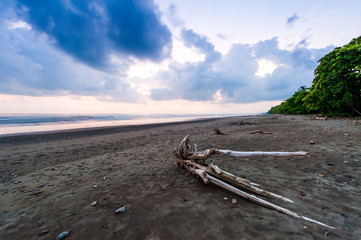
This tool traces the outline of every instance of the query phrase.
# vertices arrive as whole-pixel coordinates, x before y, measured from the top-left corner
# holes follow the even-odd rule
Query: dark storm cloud
[[[140,59],[150,59],[156,61],[160,60],[169,55],[171,47],[171,34],[168,28],[160,22],[157,7],[152,0],[114,0],[102,1],[98,0],[90,1],[66,0],[39,0],[35,1],[31,0],[19,0],[18,9],[19,15],[40,33],[46,33],[49,37],[62,50],[77,59],[89,65],[100,67],[108,63],[110,54],[120,54],[123,56],[133,56]]]
[[[33,31],[21,27],[16,29],[8,30],[8,20],[13,18],[10,10],[4,12],[0,10],[6,18],[6,20],[0,18],[0,94],[8,94],[34,96],[53,96],[70,94],[74,95],[91,96],[95,96],[103,100],[113,101],[134,102],[141,100],[141,96],[130,85],[125,79],[125,75],[108,73],[100,71],[78,62],[71,58],[63,52],[56,49],[49,45],[48,39],[41,36],[37,36]],[[118,65],[120,72],[125,72],[127,64]]]

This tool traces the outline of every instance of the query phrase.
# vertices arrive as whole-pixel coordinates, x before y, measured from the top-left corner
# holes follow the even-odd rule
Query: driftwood
[[[230,133],[224,133],[222,132],[217,128],[214,129],[215,133],[215,134],[220,135],[230,135]]]
[[[323,120],[324,121],[328,119],[327,117],[317,117],[317,116],[313,118],[316,120]]]
[[[257,130],[255,131],[249,132],[249,134],[273,134],[270,132],[266,132],[262,130]]]
[[[45,191],[43,190],[39,190],[39,191],[28,193],[29,196],[33,195],[37,195],[42,193]]]
[[[238,122],[233,122],[228,125],[260,125],[258,123],[254,122],[247,122],[242,121]]]
[[[304,216],[298,214],[294,212],[274,204],[237,188],[238,187],[248,191],[268,198],[277,199],[293,203],[293,201],[287,198],[271,192],[261,189],[258,184],[253,183],[246,179],[238,177],[221,169],[212,163],[205,165],[205,161],[211,156],[215,154],[224,154],[234,156],[306,156],[308,152],[244,152],[228,150],[224,150],[213,148],[200,152],[197,151],[197,146],[190,143],[190,135],[186,135],[177,148],[172,151],[175,156],[177,166],[182,167],[192,174],[199,176],[205,184],[212,183],[249,200],[265,207],[273,209],[288,215],[308,221],[333,229],[334,227],[325,224]]]

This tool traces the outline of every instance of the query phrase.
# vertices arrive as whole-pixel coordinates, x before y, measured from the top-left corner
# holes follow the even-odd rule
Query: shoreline
[[[151,124],[121,126],[110,126],[75,129],[60,130],[47,132],[32,133],[22,135],[0,136],[0,160],[8,158],[6,151],[12,152],[8,149],[27,146],[29,152],[33,154],[25,154],[24,157],[41,158],[35,162],[41,161],[40,165],[29,162],[24,163],[22,162],[18,170],[23,173],[27,173],[34,171],[40,167],[46,167],[53,164],[66,162],[70,160],[62,158],[62,155],[58,156],[58,152],[63,152],[62,147],[69,151],[77,151],[78,153],[72,156],[70,161],[89,157],[93,154],[98,155],[98,151],[91,154],[88,150],[78,149],[78,142],[88,141],[87,147],[92,149],[94,145],[99,146],[103,145],[103,139],[106,138],[108,143],[109,139],[113,139],[110,141],[118,142],[122,139],[132,138],[135,136],[145,136],[151,132],[160,132],[177,130],[182,129],[188,129],[191,133],[194,127],[201,125],[209,125],[217,122],[232,121],[231,119],[243,118],[243,116],[231,117],[211,118],[192,120],[180,122],[157,123]],[[14,172],[11,170],[11,163],[5,167],[0,165],[0,170]],[[47,148],[50,144],[53,151],[43,154],[42,149]],[[33,151],[33,147],[39,149],[38,151]],[[99,152],[104,152],[100,148]]]
[[[125,125],[103,126],[93,127],[73,128],[67,129],[46,131],[32,132],[19,133],[0,135],[0,144],[5,143],[17,142],[18,144],[22,144],[28,140],[31,141],[35,138],[40,139],[50,139],[54,138],[59,139],[68,139],[85,136],[113,134],[132,131],[144,130],[161,127],[173,126],[187,124],[202,123],[215,121],[218,119],[228,119],[242,117],[244,116],[231,116],[229,117],[221,117],[203,118],[188,120],[180,121],[155,123],[135,124]],[[248,115],[251,116],[259,116],[257,115]]]
[[[117,127],[10,137],[0,143],[0,195],[1,201],[0,224],[0,239],[55,239],[61,232],[70,231],[70,238],[79,239],[246,239],[325,239],[336,239],[338,235],[345,239],[361,239],[361,229],[358,224],[361,214],[359,199],[361,195],[361,178],[359,174],[361,167],[361,125],[355,125],[352,120],[334,120],[320,121],[308,116],[258,115],[220,118],[209,120],[139,126]],[[184,136],[191,133],[191,140],[196,142],[200,151],[210,148],[229,149],[241,151],[308,151],[309,157],[248,157],[234,158],[224,155],[215,155],[209,160],[226,171],[259,184],[265,189],[293,200],[293,204],[271,200],[273,203],[336,228],[331,230],[260,206],[211,184],[207,185],[183,169],[176,167],[172,149],[178,146]],[[215,135],[215,127],[231,135]],[[121,214],[114,214],[115,210],[123,206],[127,209]],[[38,237],[46,229],[48,234]],[[237,199],[237,204],[232,203],[232,199]],[[96,200],[96,205],[90,206]]]
[[[85,126],[81,126],[80,122],[78,127],[73,125],[66,127],[62,129],[44,130],[34,131],[20,132],[8,133],[0,134],[0,138],[5,137],[21,136],[34,135],[49,134],[67,132],[87,131],[96,130],[104,130],[114,128],[130,128],[134,126],[136,128],[139,126],[143,126],[145,127],[154,125],[155,127],[163,125],[180,123],[181,124],[187,122],[200,122],[224,118],[240,117],[245,116],[252,116],[250,115],[234,115],[230,116],[217,116],[191,117],[167,118],[153,119],[149,119],[144,121],[132,120],[122,120],[115,122],[111,121],[101,122],[84,122]],[[51,125],[57,125],[62,126],[63,122],[58,124],[50,124]],[[43,125],[39,125],[45,127],[49,124]],[[0,124],[0,128],[2,127]],[[36,127],[37,125],[33,125]],[[26,127],[32,127],[31,126]]]

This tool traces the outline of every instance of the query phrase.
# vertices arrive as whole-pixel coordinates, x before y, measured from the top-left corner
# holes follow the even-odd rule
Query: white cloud
[[[258,77],[264,77],[273,73],[278,67],[278,65],[274,63],[270,60],[265,58],[262,58],[258,60],[257,61],[259,65],[257,72],[254,74]]]
[[[163,62],[159,63],[157,63],[149,61],[141,61],[136,59],[132,59],[132,63],[127,70],[126,73],[129,78],[148,78],[152,77],[155,73],[159,72],[159,71],[167,69],[169,62],[168,60],[164,60]]]
[[[205,58],[205,54],[195,51],[195,49],[189,48],[186,47],[180,40],[176,39],[174,39],[173,42],[173,46],[171,55],[173,60],[179,62],[179,63],[192,62],[196,62],[203,61]]]
[[[181,100],[161,101],[150,101],[145,104],[141,103],[106,102],[92,96],[79,96],[75,95],[57,96],[45,96],[41,97],[14,95],[8,95],[0,94],[0,108],[3,113],[41,113],[56,114],[60,113],[73,114],[90,114],[94,113],[103,114],[115,113],[128,114],[211,114],[256,114],[265,112],[282,101],[266,101],[254,103],[248,103],[244,104],[238,103],[225,103],[194,101]]]
[[[154,77],[161,81],[165,89],[161,90],[157,89],[151,90],[151,98],[155,100],[176,99],[181,99],[205,101],[220,100],[220,96],[223,102],[251,102],[284,99],[289,97],[301,86],[305,85],[310,86],[313,79],[313,72],[317,64],[317,60],[333,48],[315,49],[310,49],[300,46],[289,50],[279,49],[278,38],[273,38],[253,45],[243,44],[234,44],[229,52],[225,55],[221,55],[218,60],[211,62],[207,61],[207,58],[201,62],[186,63],[180,64],[171,64],[168,70],[162,71]],[[202,39],[198,43],[197,47],[207,54],[211,54],[215,51],[205,39],[197,36],[195,39]],[[194,47],[192,44],[188,47]],[[208,48],[208,52],[204,50]],[[218,92],[221,88],[222,92]]]
[[[3,15],[0,30],[0,93],[40,96],[78,96],[105,101],[114,106],[121,106],[108,101],[129,102],[139,102],[156,110],[157,103],[169,110],[166,100],[182,106],[194,102],[196,106],[218,107],[222,104],[235,104],[284,99],[288,97],[302,85],[310,86],[318,59],[330,51],[333,47],[324,47],[323,39],[310,28],[311,19],[303,9],[301,19],[297,13],[289,19],[290,24],[295,23],[292,28],[285,26],[285,21],[293,12],[281,8],[282,13],[276,16],[270,11],[260,9],[251,13],[239,6],[246,4],[238,1],[233,2],[245,15],[240,15],[236,7],[232,8],[229,15],[218,18],[206,11],[202,12],[198,9],[194,9],[194,1],[179,2],[179,8],[165,0],[158,0],[166,3],[163,18],[169,25],[156,21],[165,41],[155,48],[156,52],[148,52],[148,58],[142,58],[142,52],[138,52],[139,59],[130,54],[110,48],[97,41],[91,54],[96,65],[92,65],[86,55],[90,50],[85,46],[75,57],[70,50],[65,50],[56,45],[59,41],[57,33],[41,33],[34,22],[32,26],[23,20],[19,20],[14,10],[16,1],[12,1],[11,11],[0,10]],[[107,23],[106,9],[102,1],[95,0],[88,4],[88,9],[79,9],[75,1],[61,1],[75,14],[90,10],[86,22],[96,16],[96,30]],[[314,41],[321,42],[321,48],[310,49]],[[161,48],[167,53],[172,45],[171,55],[162,54]],[[258,17],[265,13],[264,20],[253,17],[254,12]],[[189,12],[180,7],[189,3]],[[158,16],[157,7],[151,4],[151,8]],[[88,43],[84,35],[79,43]],[[91,25],[86,25],[87,29],[95,30]],[[222,8],[214,8],[220,12],[226,11]],[[171,44],[168,32],[171,28]],[[281,36],[272,38],[276,32]],[[146,45],[152,50],[154,45]],[[336,38],[330,35],[326,39]],[[170,56],[160,62],[164,56]],[[59,25],[62,19],[57,19]],[[225,5],[218,2],[213,4]],[[99,39],[104,39],[98,34]],[[133,50],[138,50],[136,45]]]
[[[31,30],[32,28],[30,27],[32,26],[27,23],[21,20],[19,20],[15,22],[8,22],[8,28],[9,30],[20,29]]]
[[[222,89],[218,89],[220,90],[217,90],[215,94],[212,95],[213,98],[215,102],[222,102],[223,98],[222,93]]]

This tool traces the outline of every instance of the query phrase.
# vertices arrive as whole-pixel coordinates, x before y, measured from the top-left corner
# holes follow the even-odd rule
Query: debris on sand
[[[116,214],[124,213],[126,210],[126,209],[124,206],[119,208],[115,211],[115,215]]]
[[[273,134],[270,132],[266,132],[262,130],[257,130],[255,131],[249,132],[249,134]]]
[[[323,121],[327,120],[328,117],[317,117],[317,116],[313,118],[316,120],[321,120]]]
[[[260,125],[258,123],[254,122],[249,122],[245,121],[247,122],[241,121],[237,122],[233,122],[228,125]]]
[[[244,152],[229,150],[223,150],[214,148],[208,149],[202,152],[196,150],[196,146],[190,143],[190,134],[183,138],[178,147],[173,150],[173,153],[176,159],[176,164],[178,167],[182,167],[193,175],[198,176],[202,179],[205,184],[211,183],[216,185],[262,206],[273,209],[282,213],[329,228],[334,229],[334,227],[328,225],[310,218],[300,215],[292,211],[277,205],[244,191],[240,190],[239,188],[249,191],[262,196],[282,200],[293,204],[293,201],[285,197],[254,186],[249,180],[236,176],[221,169],[213,163],[207,164],[204,162],[214,154],[224,154],[232,156],[249,156],[255,154],[265,156],[307,156],[307,152]]]
[[[75,213],[71,212],[69,213],[68,214],[67,212],[66,217],[70,217],[75,215]]]
[[[38,235],[41,236],[46,234],[50,232],[48,230],[44,230]]]
[[[328,231],[326,228],[326,231],[324,235],[325,239],[327,238],[327,235],[333,236],[337,238],[341,239],[343,238],[339,235],[331,231]]]
[[[216,135],[230,135],[230,133],[224,133],[222,132],[217,128],[214,129]]]
[[[66,238],[69,234],[69,233],[70,232],[66,231],[62,233],[57,236],[56,240],[61,240]]]
[[[36,195],[40,194],[44,192],[43,190],[39,190],[39,191],[28,193],[29,196]]]

